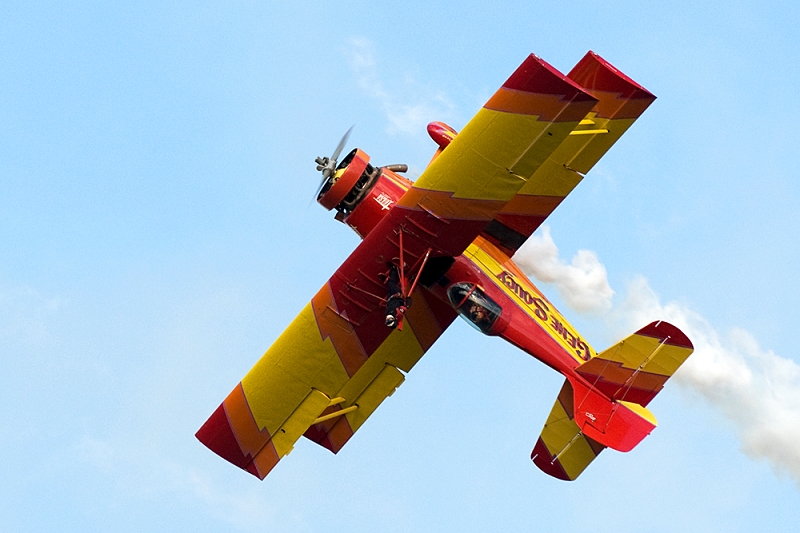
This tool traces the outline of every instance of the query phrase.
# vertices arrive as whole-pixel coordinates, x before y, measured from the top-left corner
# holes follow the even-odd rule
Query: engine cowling
[[[339,210],[348,209],[348,205],[358,201],[357,195],[362,190],[368,188],[370,180],[376,176],[375,170],[369,163],[370,157],[360,149],[356,148],[349,153],[337,167],[334,173],[323,187],[317,199],[322,206],[329,210],[335,209]]]
[[[373,184],[361,197],[358,203],[351,212],[339,212],[336,218],[347,224],[363,238],[383,219],[392,207],[405,193],[412,185],[411,181],[384,167],[379,169],[379,175]]]
[[[369,163],[370,159],[369,155],[359,149],[354,149],[344,158],[324,185],[317,199],[322,206],[329,210],[337,210],[336,219],[348,225],[363,238],[373,229],[410,187],[412,183],[391,169],[405,169],[405,165],[375,168]]]
[[[317,198],[318,202],[328,210],[337,210],[336,219],[348,225],[363,238],[372,230],[411,186],[413,182],[397,173],[406,171],[406,165],[393,165],[377,168],[370,164],[370,156],[356,147],[336,167],[323,185]],[[440,122],[432,122],[427,129],[429,134],[439,147],[433,159],[444,150],[458,133],[452,127]],[[317,160],[320,165],[327,164],[328,158]]]

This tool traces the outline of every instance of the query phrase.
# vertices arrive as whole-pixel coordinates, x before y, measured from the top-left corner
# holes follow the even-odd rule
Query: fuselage
[[[573,369],[593,357],[595,353],[591,347],[567,321],[555,307],[505,253],[480,236],[445,274],[451,288],[455,283],[475,283],[475,290],[480,291],[501,309],[497,319],[484,333],[501,337],[562,373],[572,373]],[[468,309],[462,306],[455,308],[466,321],[473,322]],[[443,295],[452,306],[457,305],[444,289],[434,291],[441,299]]]
[[[482,237],[478,237],[443,273],[438,273],[436,282],[428,285],[430,291],[457,311],[460,316],[484,334],[501,337],[563,374],[579,379],[574,369],[595,355],[594,350],[565,319],[555,307],[527,277],[504,251]],[[413,185],[410,180],[386,167],[374,167],[369,164],[369,156],[356,148],[345,158],[337,173],[339,177],[321,192],[320,203],[330,209],[337,207],[336,219],[346,224],[362,238],[369,234]],[[339,203],[335,206],[322,200],[327,195],[335,197]],[[443,138],[437,155],[446,147],[447,139]]]

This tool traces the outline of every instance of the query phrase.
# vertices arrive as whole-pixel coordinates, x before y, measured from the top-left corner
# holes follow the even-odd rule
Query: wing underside
[[[405,375],[456,316],[422,288],[414,293],[415,303],[406,316],[406,327],[388,334],[378,348],[367,357],[351,325],[337,313],[327,283],[235,388],[197,433],[197,438],[213,451],[232,463],[263,479],[282,457],[289,453],[298,439],[304,435],[334,452],[338,451],[376,409],[404,380]]]

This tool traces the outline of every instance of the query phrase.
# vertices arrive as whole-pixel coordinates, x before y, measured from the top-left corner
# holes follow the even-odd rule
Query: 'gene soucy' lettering
[[[556,315],[552,313],[548,305],[543,299],[533,295],[515,280],[512,274],[506,271],[502,271],[497,277],[503,285],[509,289],[526,305],[532,310],[537,319],[549,327],[550,330],[556,335],[561,336],[574,351],[577,356],[585,360],[590,359],[591,355],[588,345],[577,335],[566,326]]]

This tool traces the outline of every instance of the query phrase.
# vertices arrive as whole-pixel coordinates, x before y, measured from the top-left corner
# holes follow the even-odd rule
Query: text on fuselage
[[[382,206],[382,210],[389,210],[393,202],[392,198],[386,194],[381,192],[378,196],[374,198],[377,203]]]
[[[551,311],[546,302],[541,298],[532,294],[516,281],[512,274],[503,270],[497,277],[503,285],[509,289],[532,311],[534,316],[551,331],[554,336],[561,337],[577,356],[584,360],[590,359],[591,355],[589,347],[555,312]]]

